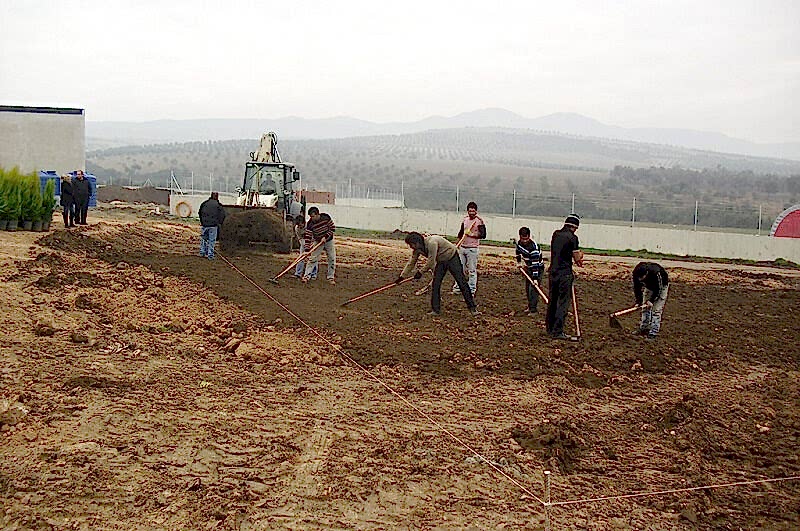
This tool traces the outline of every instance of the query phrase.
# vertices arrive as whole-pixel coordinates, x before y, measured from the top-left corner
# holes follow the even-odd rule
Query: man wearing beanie
[[[579,242],[575,233],[579,227],[580,219],[576,214],[570,214],[565,220],[563,228],[553,233],[551,241],[551,259],[549,271],[549,302],[547,310],[546,325],[548,334],[554,339],[577,341],[577,337],[564,334],[564,322],[570,306],[573,280],[573,261],[578,267],[583,267],[583,253],[579,247]]]

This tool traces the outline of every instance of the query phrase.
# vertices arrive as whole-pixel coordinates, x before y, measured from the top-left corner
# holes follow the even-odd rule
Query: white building
[[[0,106],[0,166],[7,169],[17,166],[25,173],[35,170],[54,170],[59,174],[80,169],[85,170],[85,109],[45,107]]]

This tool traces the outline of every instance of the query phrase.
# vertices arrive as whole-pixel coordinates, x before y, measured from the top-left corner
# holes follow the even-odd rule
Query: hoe
[[[620,329],[623,328],[621,323],[619,322],[618,317],[640,310],[643,307],[638,305],[633,307],[616,312],[609,315],[609,326],[616,329]]]

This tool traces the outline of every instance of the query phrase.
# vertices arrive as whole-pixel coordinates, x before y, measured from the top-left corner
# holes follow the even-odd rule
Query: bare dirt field
[[[443,316],[430,318],[428,298],[412,294],[423,282],[411,282],[342,308],[342,301],[392,281],[410,253],[397,240],[340,239],[336,287],[321,280],[303,285],[289,276],[274,285],[267,281],[289,262],[290,256],[253,253],[224,256],[265,291],[265,295],[223,259],[208,261],[197,256],[198,228],[133,209],[91,211],[89,226],[68,231],[59,227],[48,234],[0,233],[0,297],[5,301],[0,361],[0,529],[546,529],[542,472],[552,471],[551,529],[797,529],[800,525],[800,481],[752,482],[800,475],[800,318],[800,280],[795,272],[668,267],[673,278],[661,337],[652,344],[630,335],[636,316],[621,317],[629,330],[609,329],[608,313],[632,305],[629,264],[591,260],[577,282],[583,337],[579,343],[554,343],[545,336],[542,314],[524,315],[523,284],[506,249],[482,250],[477,300],[483,316],[473,320],[459,295],[443,294]],[[593,501],[587,499],[742,482],[742,485]]]

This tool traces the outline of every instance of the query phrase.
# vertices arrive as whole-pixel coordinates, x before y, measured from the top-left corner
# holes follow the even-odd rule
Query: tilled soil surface
[[[277,286],[267,282],[291,260],[292,256],[245,253],[210,261],[197,257],[198,228],[156,219],[122,221],[105,212],[104,218],[78,230],[57,230],[37,240],[31,233],[0,233],[0,295],[4,300],[4,338],[0,349],[0,526],[8,529],[545,529],[543,471],[552,471],[551,529],[797,529],[800,525],[800,484],[797,480],[713,488],[599,501],[581,500],[800,475],[799,278],[788,274],[670,269],[672,280],[662,333],[654,344],[630,335],[636,316],[621,317],[628,330],[609,329],[608,313],[632,305],[628,265],[592,261],[580,272],[577,287],[583,336],[579,343],[553,343],[544,335],[543,313],[524,315],[524,286],[507,249],[482,249],[477,299],[482,316],[472,319],[460,296],[443,293],[443,316],[430,318],[428,297],[413,295],[423,282],[410,282],[342,308],[343,301],[394,280],[409,254],[398,241],[337,240],[337,285],[324,282],[324,257],[319,280],[304,286],[288,274]]]

